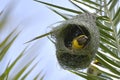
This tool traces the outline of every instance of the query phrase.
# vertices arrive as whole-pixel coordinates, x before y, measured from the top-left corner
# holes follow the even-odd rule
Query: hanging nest
[[[83,69],[89,66],[89,65],[93,59],[98,48],[99,40],[99,32],[95,22],[96,21],[96,17],[92,14],[88,13],[83,13],[85,14],[81,14],[76,16],[71,19],[67,20],[63,22],[58,26],[54,28],[53,29],[54,32],[51,35],[51,36],[55,41],[56,50],[56,54],[59,64],[65,69]],[[83,48],[77,49],[73,49],[72,47],[72,43],[73,39],[79,36],[79,35],[83,35],[87,36],[88,39],[87,40]]]

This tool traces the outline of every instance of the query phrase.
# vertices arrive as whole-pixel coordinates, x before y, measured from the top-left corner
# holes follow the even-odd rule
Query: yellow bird
[[[82,49],[85,45],[88,39],[89,38],[85,35],[81,35],[73,39],[72,44],[72,49]]]
[[[92,74],[96,76],[100,76],[102,74],[101,71],[97,69],[91,64],[88,68],[87,73]],[[102,65],[98,60],[95,60],[91,63],[98,65],[98,66],[102,66]]]

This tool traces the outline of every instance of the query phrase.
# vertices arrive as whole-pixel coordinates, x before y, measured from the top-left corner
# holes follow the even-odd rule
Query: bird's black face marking
[[[84,36],[81,37],[77,39],[79,45],[85,45],[88,39],[88,37],[84,35]]]

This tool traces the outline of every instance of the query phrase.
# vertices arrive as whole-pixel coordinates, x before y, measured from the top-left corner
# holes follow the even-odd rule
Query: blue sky
[[[39,35],[46,33],[47,30],[46,30],[48,26],[56,22],[63,20],[62,18],[57,15],[53,12],[48,9],[45,5],[38,3],[32,0],[0,0],[0,4],[1,8],[0,11],[2,11],[4,7],[5,8],[8,10],[10,10],[10,8],[6,6],[9,2],[12,3],[13,3],[14,1],[15,5],[10,5],[13,6],[12,10],[8,16],[8,21],[7,21],[6,30],[0,32],[1,34],[1,40],[2,38],[4,39],[10,32],[11,31],[19,24],[19,29],[23,30],[22,31],[20,35],[16,41],[16,42],[11,49],[9,53],[9,55],[7,55],[5,59],[12,58],[14,59],[18,54],[16,53],[18,53],[28,45],[30,44],[23,44],[24,42],[28,41],[33,38]],[[39,70],[43,69],[43,73],[42,74],[46,73],[45,78],[45,80],[79,80],[83,79],[67,71],[62,69],[57,62],[55,52],[55,48],[53,43],[51,42],[50,42],[46,37],[36,41],[39,41],[36,43],[39,43],[34,45],[37,46],[37,50],[38,49],[34,55],[39,54],[40,54],[40,59],[42,55],[42,58],[39,64],[35,69],[31,75],[26,79],[28,80],[32,80],[32,78],[38,71]],[[43,1],[50,2],[56,4],[67,7],[72,8],[76,8],[67,1],[69,0],[40,0]],[[32,46],[34,47],[33,49],[36,47]],[[38,59],[39,61],[39,56]],[[6,13],[8,13],[7,11]],[[31,44],[33,43],[29,43]],[[15,72],[14,70],[13,72]],[[22,65],[22,62],[21,63]]]

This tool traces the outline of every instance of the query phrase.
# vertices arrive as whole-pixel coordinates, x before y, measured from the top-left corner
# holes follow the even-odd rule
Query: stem
[[[110,14],[110,11],[109,11],[107,6],[105,5],[107,4],[106,1],[107,0],[104,0],[104,3],[105,7],[104,5],[105,10],[105,14],[109,17],[112,29],[113,29],[113,35],[116,41],[117,50],[118,54],[117,52],[118,57],[120,53],[120,49],[119,40],[117,34],[117,30],[112,20],[112,18]]]

